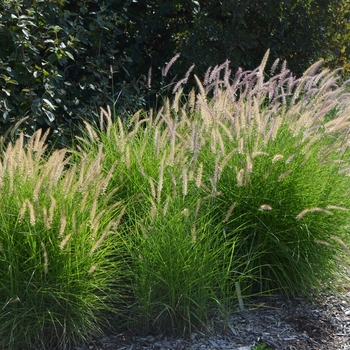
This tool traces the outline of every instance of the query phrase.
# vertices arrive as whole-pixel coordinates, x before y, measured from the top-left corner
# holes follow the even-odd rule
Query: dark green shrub
[[[71,133],[76,133],[76,127],[81,119],[91,120],[95,111],[101,106],[118,99],[114,94],[112,74],[115,68],[123,65],[129,58],[124,54],[118,52],[117,45],[113,43],[117,34],[120,13],[111,11],[106,3],[99,1],[70,2],[65,0],[41,1],[16,1],[2,1],[0,5],[1,22],[0,37],[3,47],[0,56],[0,82],[1,86],[0,103],[2,133],[26,115],[30,117],[22,124],[29,135],[39,128],[50,128],[52,133],[59,137],[59,142],[66,144],[71,137]],[[143,106],[142,100],[136,101],[134,97],[126,91],[132,82],[119,81],[116,85],[124,94],[125,100],[138,108]]]
[[[3,134],[24,116],[29,116],[23,124],[28,134],[39,128],[50,128],[60,143],[66,144],[77,131],[76,127],[82,119],[93,123],[100,106],[110,105],[115,115],[121,115],[126,118],[138,109],[157,106],[159,97],[172,90],[172,80],[177,81],[184,77],[189,67],[195,63],[194,73],[202,76],[206,68],[228,59],[232,68],[254,69],[258,65],[267,48],[271,49],[270,62],[277,58],[286,59],[293,72],[297,74],[305,70],[314,61],[323,58],[332,66],[347,65],[349,53],[347,48],[350,8],[347,2],[326,0],[318,1],[309,0],[280,2],[275,0],[255,1],[174,0],[161,2],[153,0],[86,0],[82,1],[56,0],[51,1],[35,0],[2,0],[0,4],[0,38],[3,46],[0,55],[0,123]],[[171,76],[165,76],[163,68],[176,53],[182,54],[171,68]],[[190,81],[188,89],[194,85]]]

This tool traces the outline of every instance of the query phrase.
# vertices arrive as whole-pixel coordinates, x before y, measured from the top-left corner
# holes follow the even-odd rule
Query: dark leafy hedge
[[[124,108],[129,104],[136,108],[144,106],[141,95],[136,98],[137,92],[131,90],[142,86],[142,78],[137,80],[128,71],[124,73],[131,79],[112,79],[114,73],[123,67],[130,58],[122,52],[117,40],[118,34],[121,30],[118,26],[122,21],[122,12],[111,12],[111,3],[98,1],[70,2],[62,0],[44,1],[13,1],[1,1],[1,17],[0,38],[3,48],[0,53],[0,82],[2,90],[0,95],[1,121],[3,133],[25,116],[29,117],[23,124],[29,134],[40,128],[50,128],[53,134],[60,143],[66,144],[74,133],[81,120],[91,120],[98,111],[100,106],[117,101],[119,92],[123,92]]]
[[[323,58],[332,66],[340,65],[347,66],[350,51],[347,44],[349,39],[350,4],[342,0],[257,1],[207,0],[175,0],[171,1],[145,0],[85,0],[79,1],[57,0],[1,0],[0,5],[0,38],[2,46],[0,53],[0,126],[3,133],[27,116],[21,127],[26,129],[28,134],[39,128],[50,128],[53,135],[60,144],[66,144],[77,131],[76,127],[84,120],[93,121],[100,107],[110,103],[117,115],[156,105],[158,96],[169,90],[171,79],[181,79],[193,62],[197,65],[193,71],[202,76],[207,68],[229,59],[233,68],[251,69],[258,66],[266,50],[270,48],[272,61],[278,57],[287,60],[290,68],[298,74],[316,60]],[[171,70],[171,77],[162,77],[162,68],[177,52],[182,54]]]

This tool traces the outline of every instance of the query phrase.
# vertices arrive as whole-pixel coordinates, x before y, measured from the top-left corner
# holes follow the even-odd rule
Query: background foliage
[[[285,58],[293,72],[300,73],[316,60],[323,58],[332,66],[348,66],[349,49],[347,45],[350,34],[349,28],[350,4],[343,0],[306,0],[282,1],[270,0],[260,1],[176,0],[159,2],[155,0],[86,0],[80,1],[58,0],[2,0],[0,4],[0,37],[2,44],[0,55],[0,119],[2,134],[25,116],[29,116],[22,125],[29,135],[39,128],[50,128],[58,143],[67,144],[82,120],[93,121],[100,106],[111,105],[115,113],[124,117],[138,109],[156,106],[159,96],[164,94],[171,85],[171,79],[181,79],[190,66],[195,63],[195,72],[201,76],[207,68],[229,59],[233,68],[253,69],[258,66],[267,48],[271,49],[270,59]],[[172,66],[170,78],[162,76],[162,68],[177,53],[181,53],[179,60]]]

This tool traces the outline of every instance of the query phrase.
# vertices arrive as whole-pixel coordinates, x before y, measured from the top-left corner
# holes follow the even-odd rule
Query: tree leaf
[[[54,53],[53,53],[49,55],[48,58],[50,64],[54,64],[55,62],[56,60],[57,62],[57,55]]]
[[[3,87],[2,91],[5,92],[6,95],[9,96],[11,95],[11,90],[5,89]]]
[[[49,106],[50,109],[55,110],[56,106],[55,106],[47,99],[43,99],[43,102],[48,106]]]
[[[74,61],[75,61],[74,57],[69,51],[65,51],[65,53],[68,57]]]

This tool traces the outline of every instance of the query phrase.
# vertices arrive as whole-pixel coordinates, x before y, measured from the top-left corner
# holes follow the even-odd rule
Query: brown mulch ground
[[[154,336],[140,337],[126,333],[115,335],[99,340],[86,349],[93,350],[109,349],[114,350],[127,350],[148,349],[163,350],[167,349],[178,350],[214,350],[218,349],[243,350],[250,350],[252,346],[264,343],[271,349],[276,350],[350,350],[350,289],[337,294],[332,293],[321,297],[316,302],[309,302],[301,298],[291,301],[278,297],[260,298],[245,304],[245,309],[230,316],[226,326],[218,319],[214,319],[213,323],[208,332],[194,332],[190,337],[174,338],[163,336]]]

